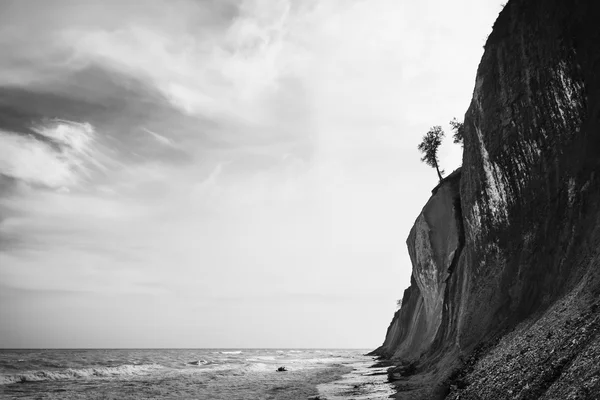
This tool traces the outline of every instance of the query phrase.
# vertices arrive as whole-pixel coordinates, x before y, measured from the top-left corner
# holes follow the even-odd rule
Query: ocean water
[[[209,400],[260,399],[305,399],[310,396],[319,395],[330,400],[386,399],[392,392],[390,385],[385,382],[384,370],[369,368],[374,358],[362,355],[368,350],[283,349],[86,349],[82,350],[0,350],[0,398],[15,399],[205,399]],[[287,371],[277,372],[277,367],[285,367]]]

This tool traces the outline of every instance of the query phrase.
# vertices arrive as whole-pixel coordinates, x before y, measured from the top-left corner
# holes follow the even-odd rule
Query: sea
[[[228,400],[243,399],[304,400],[314,396],[329,400],[348,400],[387,399],[393,392],[391,385],[386,382],[385,368],[371,368],[375,358],[363,355],[369,350],[311,349],[89,349],[9,350],[0,350],[0,398],[5,399],[185,399]]]

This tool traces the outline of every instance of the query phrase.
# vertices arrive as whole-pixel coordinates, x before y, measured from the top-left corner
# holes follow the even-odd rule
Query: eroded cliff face
[[[459,193],[460,171],[456,171],[434,190],[434,193],[417,218],[407,240],[407,244],[413,267],[410,287],[405,290],[401,309],[395,315],[387,333],[385,342],[378,351],[388,357],[405,358],[415,358],[431,347],[442,322],[444,299],[448,279],[463,246],[462,217],[460,207]]]
[[[430,382],[444,379],[439,366],[454,367],[484,344],[532,318],[539,318],[557,302],[577,290],[581,299],[598,290],[595,274],[598,269],[600,232],[595,228],[598,219],[598,181],[600,145],[600,13],[594,1],[553,0],[511,0],[501,13],[487,42],[485,52],[478,70],[472,102],[465,116],[463,168],[441,183],[417,219],[407,241],[413,267],[413,278],[402,306],[394,318],[384,344],[376,353],[400,360],[417,362],[422,374],[429,374]]]
[[[579,207],[588,187],[596,186],[592,168],[586,168],[582,150],[594,143],[588,139],[597,133],[585,130],[588,112],[588,85],[586,59],[588,52],[597,52],[597,43],[592,44],[582,35],[578,38],[577,32],[581,17],[589,24],[596,24],[583,15],[575,1],[512,1],[503,11],[491,34],[478,72],[472,103],[466,114],[464,165],[461,191],[466,237],[466,270],[470,280],[468,295],[479,301],[465,309],[464,319],[469,325],[469,332],[461,332],[461,344],[470,346],[491,329],[504,323],[518,320],[551,301],[573,272],[566,263],[572,263],[575,235],[581,231]],[[591,5],[592,2],[581,2],[579,6]]]

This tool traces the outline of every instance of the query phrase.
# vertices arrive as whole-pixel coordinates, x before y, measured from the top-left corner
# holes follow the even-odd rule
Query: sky
[[[448,136],[440,151],[441,166],[449,173],[461,164],[462,148],[452,143],[449,122],[455,116],[461,121],[469,104],[485,39],[502,7],[497,0],[324,0],[186,0],[52,1],[10,0],[0,4],[0,330],[0,348],[156,347],[221,348],[268,347],[374,348],[381,344],[399,299],[410,282],[411,265],[404,240],[438,180],[435,170],[422,163],[416,146],[430,126],[442,125]]]

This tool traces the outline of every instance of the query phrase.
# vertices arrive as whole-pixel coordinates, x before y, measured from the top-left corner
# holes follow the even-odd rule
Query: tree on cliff
[[[439,169],[438,150],[439,147],[445,134],[441,127],[442,126],[433,126],[424,136],[422,142],[418,146],[419,151],[424,154],[421,160],[428,165],[436,169],[440,182],[443,178],[442,175],[445,171]]]
[[[453,137],[453,141],[455,144],[459,144],[463,145],[464,131],[464,125],[461,121],[460,123],[455,117],[453,120],[449,122],[454,132]]]

